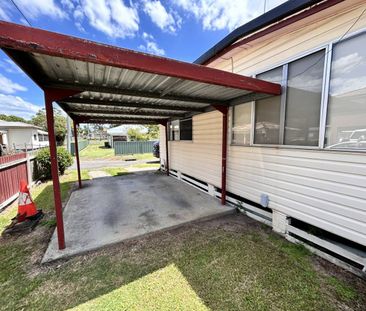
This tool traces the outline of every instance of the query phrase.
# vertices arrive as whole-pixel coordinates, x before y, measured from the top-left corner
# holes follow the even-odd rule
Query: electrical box
[[[269,196],[266,194],[261,194],[260,200],[260,204],[263,205],[261,206],[267,208],[269,204]]]

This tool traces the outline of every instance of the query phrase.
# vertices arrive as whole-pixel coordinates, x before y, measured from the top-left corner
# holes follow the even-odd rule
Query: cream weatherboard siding
[[[193,127],[193,141],[169,141],[169,160],[170,168],[202,180],[218,187],[221,186],[221,142],[222,134],[221,113],[215,111],[207,113],[201,114],[194,116],[192,121]],[[165,160],[165,147],[163,143],[160,151],[163,164]],[[164,127],[161,127],[160,140],[165,142],[165,136]]]
[[[355,22],[361,14],[365,8],[365,0],[347,0],[329,9],[309,17],[282,29],[277,32],[251,42],[209,64],[208,66],[223,70],[230,71],[245,75],[250,75],[262,72],[269,68],[303,53],[320,47],[325,44],[342,37]],[[350,33],[366,28],[366,14],[363,15],[352,28]],[[233,67],[232,69],[231,57],[233,57]]]
[[[269,195],[269,208],[280,212],[366,246],[366,153],[360,153],[289,148],[229,146],[227,161],[227,190],[255,202],[260,203],[260,194]],[[234,72],[248,75],[260,72],[338,38],[344,34],[365,8],[364,1],[356,1],[348,0],[332,8],[279,31],[275,34],[260,39],[245,46],[238,52],[231,52],[226,58],[233,56]],[[169,142],[170,168],[192,176],[219,187],[221,186],[221,114],[216,111],[193,116],[193,142]],[[231,61],[220,58],[209,65],[220,69],[232,71]],[[351,33],[366,27],[366,13],[352,29]],[[164,142],[161,146],[162,159],[165,159]],[[161,141],[165,139],[162,134]]]

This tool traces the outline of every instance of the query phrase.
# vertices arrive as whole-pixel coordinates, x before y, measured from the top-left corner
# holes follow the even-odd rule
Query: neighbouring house
[[[129,141],[128,132],[128,127],[124,125],[120,125],[109,129],[107,129],[108,139],[109,143],[112,148],[114,147],[114,142],[119,141]]]
[[[0,143],[2,146],[4,151],[17,150],[31,150],[40,148],[45,147],[49,145],[48,133],[40,128],[31,124],[20,122],[11,122],[0,120]]]
[[[228,202],[241,204],[251,216],[272,226],[275,231],[285,234],[290,240],[307,242],[322,256],[336,255],[353,267],[365,267],[366,261],[366,40],[366,7],[365,0],[329,1],[289,1],[242,26],[235,30],[196,60],[197,64],[282,84],[282,96],[264,97],[256,101],[248,101],[248,97],[232,102],[228,112],[226,189]],[[222,143],[222,112],[212,109],[204,113],[194,114],[190,117],[171,121],[168,142],[169,167],[172,174],[220,197],[222,162],[221,153]],[[165,128],[161,125],[160,138],[161,163],[166,164]]]

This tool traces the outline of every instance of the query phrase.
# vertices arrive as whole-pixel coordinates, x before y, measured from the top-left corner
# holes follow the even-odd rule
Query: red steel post
[[[168,137],[169,131],[168,124],[170,123],[166,122],[165,125],[165,137],[166,153],[166,173],[168,177],[169,175],[169,160],[168,143]]]
[[[77,166],[78,180],[79,188],[82,188],[81,174],[80,165],[79,153],[78,142],[78,123],[74,121],[73,124],[74,129],[75,151],[76,160]]]
[[[53,187],[55,208],[57,231],[58,245],[60,250],[65,249],[65,241],[63,220],[61,195],[59,179],[58,171],[57,152],[55,135],[54,128],[54,123],[53,100],[51,96],[45,91],[45,104],[46,110],[47,126],[49,138],[51,162],[51,170],[53,183]]]

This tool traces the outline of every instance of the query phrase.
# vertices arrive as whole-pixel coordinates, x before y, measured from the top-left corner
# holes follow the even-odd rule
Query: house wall
[[[13,148],[14,143],[18,148],[24,147],[24,144],[30,145],[33,144],[38,144],[38,140],[36,141],[34,140],[33,135],[36,134],[38,135],[36,129],[27,128],[25,129],[15,129],[12,128],[8,130],[8,142],[10,147]]]
[[[360,153],[290,148],[286,147],[259,147],[229,146],[227,162],[227,190],[260,204],[260,194],[269,194],[269,208],[298,219],[366,246],[366,154]],[[238,53],[230,53],[234,60],[234,72],[245,74],[257,73],[297,55],[340,37],[360,15],[364,7],[359,5],[365,1],[355,1],[349,0],[326,11],[278,32],[269,37],[252,42]],[[192,176],[219,187],[221,183],[220,167],[221,151],[221,114],[216,111],[193,116],[193,142],[169,141],[170,168]],[[231,61],[219,60],[214,62],[209,66],[231,71]],[[352,32],[366,26],[366,13],[353,28]],[[165,158],[164,143],[161,143],[161,155],[163,162]],[[165,142],[165,133],[161,127],[161,142]],[[230,138],[230,128],[227,134]],[[326,15],[330,17],[322,19]],[[231,124],[231,113],[229,123]]]

